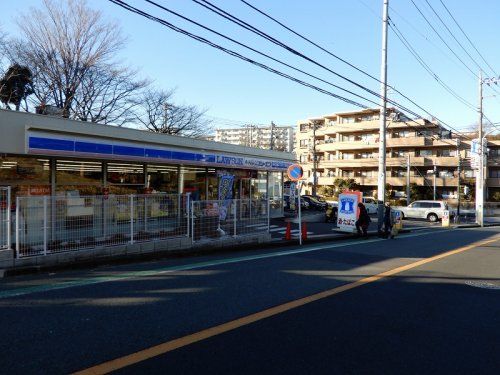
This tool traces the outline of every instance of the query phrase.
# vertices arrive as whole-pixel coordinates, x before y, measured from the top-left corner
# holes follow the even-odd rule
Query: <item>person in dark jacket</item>
[[[384,223],[384,238],[394,238],[391,233],[393,224],[392,223],[392,211],[390,206],[387,202],[386,204],[384,214],[383,225]]]
[[[368,227],[371,220],[364,204],[360,202],[359,204],[358,202],[359,213],[359,217],[357,221],[356,222],[356,227],[358,235],[362,235],[367,238],[368,234]]]

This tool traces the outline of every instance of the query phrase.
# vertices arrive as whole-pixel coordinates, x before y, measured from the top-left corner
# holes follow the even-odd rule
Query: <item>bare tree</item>
[[[117,24],[105,21],[101,13],[88,7],[85,0],[43,0],[44,5],[43,9],[32,9],[18,18],[17,23],[21,32],[21,39],[12,42],[7,51],[11,61],[27,66],[33,74],[33,84],[34,96],[39,103],[50,104],[62,109],[65,117],[71,117],[77,93],[83,81],[92,71],[96,66],[103,66],[111,63],[115,55],[124,45],[124,40],[121,35],[121,31]]]
[[[134,109],[138,106],[141,93],[149,84],[149,80],[133,80],[138,74],[137,70],[133,70],[128,68],[116,68],[106,65],[91,68],[82,80],[80,86],[75,95],[73,117],[78,120],[106,124],[113,124],[121,126],[134,121],[135,117]]]
[[[145,91],[136,110],[137,112],[136,118],[137,122],[153,132],[198,138],[206,135],[212,131],[211,121],[205,117],[206,110],[199,109],[197,106],[187,105],[177,105],[173,104],[173,100],[174,90],[162,90],[150,89]]]

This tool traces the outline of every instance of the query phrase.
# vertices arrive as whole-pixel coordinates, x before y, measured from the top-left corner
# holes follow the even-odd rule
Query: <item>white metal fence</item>
[[[9,249],[11,245],[11,196],[11,187],[0,187],[0,250],[5,249]]]
[[[227,200],[191,201],[191,218],[192,238],[193,242],[205,241],[226,236],[241,236],[265,232],[269,230],[269,200],[241,199]]]
[[[18,257],[29,256],[101,246],[107,246],[181,236],[188,236],[189,214],[187,210],[189,195],[154,194],[149,195],[94,196],[76,197],[39,196],[16,197],[16,252]]]
[[[17,257],[35,256],[66,251],[76,251],[82,249],[172,238],[182,236],[191,237],[193,242],[214,240],[224,236],[239,236],[267,232],[269,227],[269,202],[265,200],[190,201],[189,194],[152,194],[148,195],[123,195],[72,197],[42,196],[16,197],[15,241]]]

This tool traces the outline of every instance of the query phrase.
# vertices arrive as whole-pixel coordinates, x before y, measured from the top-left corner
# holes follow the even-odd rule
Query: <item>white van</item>
[[[378,208],[377,201],[375,198],[371,197],[364,197],[363,196],[362,201],[365,206],[367,210],[368,214],[373,214],[377,213]]]

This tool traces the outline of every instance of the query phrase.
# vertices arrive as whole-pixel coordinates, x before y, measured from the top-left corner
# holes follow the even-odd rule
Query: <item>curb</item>
[[[47,266],[41,265],[8,269],[0,269],[0,278],[6,277],[55,271],[60,271],[84,269],[88,269],[92,267],[107,265],[118,265],[157,260],[187,258],[198,256],[231,253],[240,253],[245,251],[249,251],[262,249],[263,242],[262,243],[249,244],[243,250],[241,246],[215,247],[210,247],[200,251],[200,249],[185,249],[177,252],[173,251],[162,254],[157,253],[122,256],[118,258],[109,258],[80,261],[70,264],[53,265]],[[339,235],[337,234],[327,235],[318,238],[310,237],[302,242],[304,244],[319,243],[323,242],[349,240],[362,238],[356,234],[347,233]],[[292,240],[286,241],[281,238],[277,238],[265,243],[268,247],[276,248],[281,248],[299,244],[299,238],[292,238]],[[413,228],[401,229],[398,233],[409,233],[416,231],[424,230],[429,228],[421,227],[423,228]],[[378,237],[378,231],[369,231],[367,238]],[[450,229],[455,229],[455,227],[450,226]]]

